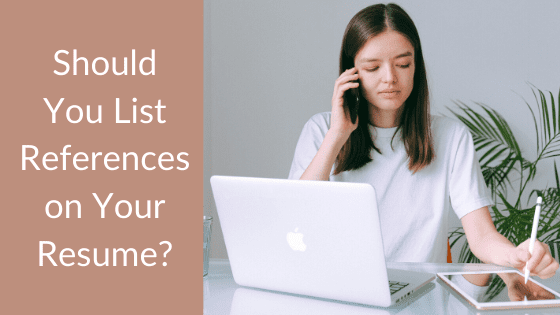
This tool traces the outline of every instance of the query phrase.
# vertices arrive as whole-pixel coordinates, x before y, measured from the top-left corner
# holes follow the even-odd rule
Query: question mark
[[[172,247],[172,244],[170,242],[166,241],[163,241],[159,243],[161,245],[165,243],[166,244],[169,246],[167,250],[167,251],[164,252],[163,256],[166,257],[167,253],[171,251]],[[167,263],[165,262],[163,262],[163,266],[167,266]]]

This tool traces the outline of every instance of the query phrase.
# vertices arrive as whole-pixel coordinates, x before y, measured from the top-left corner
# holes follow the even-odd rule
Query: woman
[[[553,276],[559,264],[553,259],[547,246],[537,241],[532,256],[528,250],[528,240],[516,247],[496,231],[487,207],[492,204],[481,173],[471,135],[466,127],[458,122],[444,117],[430,116],[428,87],[419,36],[412,20],[397,4],[378,4],[366,8],[356,14],[349,23],[344,35],[340,57],[340,75],[335,83],[331,112],[314,115],[306,124],[298,142],[290,173],[290,179],[326,180],[369,183],[376,189],[386,257],[390,261],[446,262],[447,249],[448,213],[452,208],[461,220],[471,249],[478,258],[485,262],[523,269],[527,261],[532,274],[545,278]]]

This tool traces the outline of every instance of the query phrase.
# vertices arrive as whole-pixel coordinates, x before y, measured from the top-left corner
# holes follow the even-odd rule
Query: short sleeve
[[[449,182],[449,186],[451,204],[458,217],[461,218],[465,215],[484,206],[488,206],[493,204],[485,182],[483,177],[474,146],[472,136],[467,127],[461,124],[457,124],[454,140],[456,149]]]
[[[296,146],[295,152],[288,179],[299,179],[314,158],[322,143],[329,128],[330,120],[330,113],[318,113],[310,118],[304,126]]]

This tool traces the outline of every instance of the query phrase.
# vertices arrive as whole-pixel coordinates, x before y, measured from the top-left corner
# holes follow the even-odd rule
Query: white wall
[[[305,122],[316,112],[329,111],[334,82],[338,75],[338,57],[343,33],[347,23],[356,12],[372,3],[368,1],[285,0],[281,1],[205,0],[205,34],[204,168],[205,192],[204,213],[217,217],[209,183],[210,175],[230,175],[281,178],[287,177],[298,136]],[[453,106],[452,100],[460,100],[470,104],[474,101],[484,103],[499,111],[510,124],[528,158],[535,159],[533,122],[521,96],[535,104],[528,82],[542,89],[552,91],[557,100],[560,83],[560,1],[549,0],[525,1],[494,0],[490,1],[425,1],[403,0],[397,1],[412,17],[420,33],[432,96],[432,113],[450,115],[445,106]],[[211,258],[227,258],[219,223],[217,219],[213,229]],[[550,162],[538,171],[535,188],[555,185]],[[455,226],[460,224],[456,217],[451,221]]]

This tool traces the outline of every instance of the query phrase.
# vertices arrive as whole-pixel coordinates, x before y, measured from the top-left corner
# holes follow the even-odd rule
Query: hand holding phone
[[[335,130],[339,134],[347,138],[343,140],[345,141],[353,131],[357,128],[358,122],[357,114],[358,110],[357,106],[358,102],[355,101],[359,95],[359,77],[357,69],[354,67],[343,72],[335,82],[335,84],[332,101],[331,122],[331,129]],[[344,94],[348,95],[349,92],[350,94],[349,98],[351,98],[353,102],[352,109],[345,105],[344,98]]]

